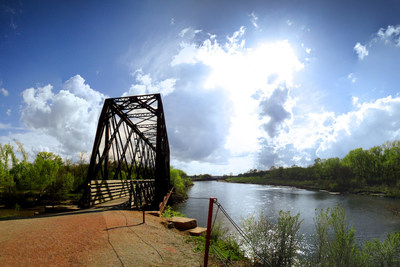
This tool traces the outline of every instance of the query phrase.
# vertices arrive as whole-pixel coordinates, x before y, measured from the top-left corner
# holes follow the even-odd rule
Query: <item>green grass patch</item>
[[[290,186],[303,188],[318,189],[323,189],[316,185],[316,182],[311,180],[295,180],[279,179],[275,178],[255,177],[232,177],[225,180],[229,182],[240,183],[258,184],[265,185],[286,186]]]
[[[225,180],[229,182],[239,183],[243,183],[260,184],[265,184],[265,179],[264,179],[261,177],[231,177],[233,178],[229,178]]]
[[[223,229],[222,224],[216,223],[213,228],[210,237],[210,245],[212,246],[222,254],[224,258],[228,259],[232,261],[248,261],[243,252],[240,248],[240,246],[233,236],[227,234],[227,230]],[[205,252],[205,248],[206,238],[203,236],[190,236],[185,242],[194,242],[196,245],[195,251]],[[220,256],[210,247],[209,253],[218,257]]]
[[[186,215],[180,212],[176,211],[173,210],[171,206],[167,206],[167,207],[162,214],[162,217],[168,218],[173,217],[185,217]]]

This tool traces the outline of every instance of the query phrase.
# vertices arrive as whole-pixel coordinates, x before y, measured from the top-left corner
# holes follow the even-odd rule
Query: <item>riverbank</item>
[[[141,211],[123,210],[107,207],[98,207],[96,208],[74,212],[58,214],[51,216],[40,216],[31,218],[0,220],[0,262],[5,266],[75,266],[79,265],[90,266],[200,266],[203,261],[203,253],[194,252],[195,245],[186,241],[187,236],[173,229],[168,229],[161,223],[166,219],[148,215],[144,224]],[[217,266],[216,262],[211,259],[212,265]]]
[[[265,179],[260,177],[232,177],[223,180],[231,183],[256,184],[261,185],[282,186],[286,186],[315,191],[324,191],[335,194],[341,193],[342,194],[347,194],[366,195],[378,197],[398,198],[399,197],[388,194],[387,189],[384,187],[374,186],[376,187],[370,187],[356,188],[351,190],[343,191],[329,190],[331,189],[318,185],[315,181],[307,180],[299,181],[291,180]]]

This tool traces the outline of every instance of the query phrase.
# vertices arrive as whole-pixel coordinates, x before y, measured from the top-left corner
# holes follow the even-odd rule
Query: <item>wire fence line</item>
[[[262,256],[258,255],[256,250],[254,246],[251,242],[250,239],[239,225],[232,218],[229,214],[224,208],[222,204],[214,197],[213,206],[213,219],[211,227],[211,233],[216,226],[216,222],[223,222],[224,226],[228,227],[229,229],[233,229],[239,235],[233,235],[240,238],[241,238],[248,247],[252,250],[254,257],[255,255],[254,261],[258,262],[262,262]],[[230,266],[234,265],[234,262],[223,254],[217,247],[210,243],[210,247],[214,253],[214,254],[221,262],[225,266]],[[190,199],[209,200],[211,199],[208,197],[190,197]]]
[[[196,199],[209,200],[209,198],[205,197],[187,197],[190,199]]]

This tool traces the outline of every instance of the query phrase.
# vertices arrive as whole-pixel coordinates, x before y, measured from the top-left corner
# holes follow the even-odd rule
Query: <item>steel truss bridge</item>
[[[115,98],[110,98],[105,100],[100,116],[96,133],[87,176],[85,189],[82,199],[82,206],[89,207],[95,204],[123,196],[129,195],[131,203],[160,203],[170,188],[170,153],[164,112],[160,94],[152,94]]]

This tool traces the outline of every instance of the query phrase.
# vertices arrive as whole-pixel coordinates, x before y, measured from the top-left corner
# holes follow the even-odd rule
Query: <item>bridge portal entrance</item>
[[[84,206],[91,206],[90,185],[95,180],[107,181],[106,180],[134,181],[146,180],[153,185],[152,194],[154,203],[160,203],[170,188],[170,153],[164,112],[160,94],[152,94],[114,98],[110,98],[105,100],[100,116],[93,147],[86,182],[85,192],[83,198]],[[136,183],[122,183],[127,185]]]

